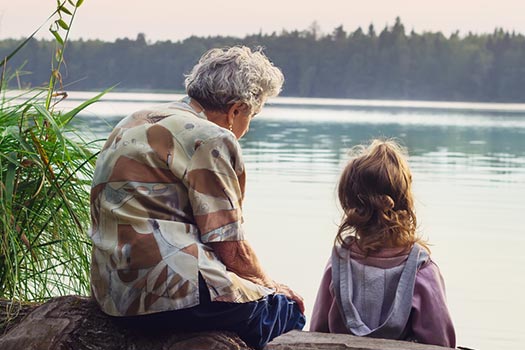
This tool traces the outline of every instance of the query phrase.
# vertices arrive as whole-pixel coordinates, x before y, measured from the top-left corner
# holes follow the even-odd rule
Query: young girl
[[[367,148],[360,147],[360,154],[346,166],[340,179],[338,190],[339,198],[344,214],[336,238],[332,255],[322,279],[312,314],[310,330],[320,332],[347,333],[359,336],[408,340],[455,348],[455,332],[446,303],[443,280],[438,267],[430,258],[428,246],[416,235],[416,221],[411,185],[411,174],[402,148],[392,140],[374,140]]]

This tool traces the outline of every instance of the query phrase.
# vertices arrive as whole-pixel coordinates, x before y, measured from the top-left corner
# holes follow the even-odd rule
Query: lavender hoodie
[[[396,339],[414,340],[423,343],[451,347],[455,347],[455,332],[446,303],[444,282],[437,265],[418,246],[416,252],[404,248],[385,248],[366,257],[354,242],[348,250],[340,251],[339,256],[333,253],[323,276],[311,318],[310,331],[353,334]],[[332,268],[332,261],[336,261],[336,272]],[[334,274],[340,278],[334,281]],[[344,264],[345,254],[348,264]],[[412,251],[412,259],[408,257]]]

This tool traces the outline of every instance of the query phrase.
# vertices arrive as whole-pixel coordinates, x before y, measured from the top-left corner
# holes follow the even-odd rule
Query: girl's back
[[[416,222],[411,191],[411,174],[400,147],[392,141],[380,141],[376,140],[349,163],[343,172],[339,185],[339,197],[344,214],[336,239],[336,243],[320,286],[311,321],[311,331],[342,333],[383,338],[413,340],[424,343],[455,347],[455,333],[446,304],[443,281],[438,267],[431,261],[428,248],[415,233]]]

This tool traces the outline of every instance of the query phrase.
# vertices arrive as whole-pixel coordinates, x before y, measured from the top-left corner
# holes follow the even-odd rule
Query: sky
[[[364,30],[372,23],[378,32],[394,24],[395,18],[399,16],[407,31],[413,30],[419,33],[427,31],[435,32],[440,31],[446,35],[459,30],[460,34],[475,33],[491,33],[496,27],[525,34],[525,0],[328,0],[315,1],[301,0],[263,0],[259,1],[239,0],[200,0],[196,1],[160,0],[85,0],[77,14],[70,35],[70,39],[98,39],[111,42],[119,38],[135,39],[138,33],[143,33],[149,42],[170,40],[179,41],[194,35],[199,36],[228,35],[240,37],[261,32],[265,34],[276,32],[308,29],[316,21],[322,34],[330,33],[341,24],[349,33],[361,26]],[[19,39],[29,36],[55,10],[56,0],[0,0],[0,39],[11,38]],[[51,38],[47,23],[38,33],[37,38]]]

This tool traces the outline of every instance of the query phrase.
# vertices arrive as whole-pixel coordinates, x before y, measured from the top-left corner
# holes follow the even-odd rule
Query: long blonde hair
[[[416,235],[417,220],[414,209],[414,201],[411,188],[412,176],[408,165],[406,150],[395,141],[391,139],[382,140],[378,139],[372,141],[368,147],[358,146],[352,150],[358,154],[347,164],[340,178],[338,189],[339,200],[344,213],[335,241],[347,249],[351,242],[355,241],[366,254],[377,251],[384,247],[410,247],[417,242],[429,250],[425,242]],[[353,237],[349,240],[345,240],[349,236]]]

